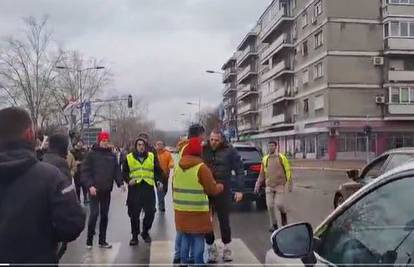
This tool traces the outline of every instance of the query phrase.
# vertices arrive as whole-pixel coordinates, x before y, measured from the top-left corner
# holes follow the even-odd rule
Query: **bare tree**
[[[217,108],[215,108],[211,110],[205,110],[201,112],[200,120],[202,125],[205,127],[207,133],[210,133],[212,130],[217,129],[221,129],[222,125],[219,114],[219,109]]]
[[[11,105],[19,105],[27,108],[35,125],[39,128],[46,119],[50,112],[51,103],[52,99],[50,94],[55,78],[54,66],[61,62],[63,53],[53,45],[50,32],[47,27],[48,18],[45,16],[39,21],[33,17],[25,18],[24,23],[25,27],[24,34],[21,38],[8,37],[5,41],[5,48],[0,53],[0,78],[2,81],[0,88],[3,97],[4,95]]]

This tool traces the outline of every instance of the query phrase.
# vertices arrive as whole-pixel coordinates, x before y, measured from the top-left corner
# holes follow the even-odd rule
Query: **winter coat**
[[[119,164],[115,154],[109,148],[105,149],[98,146],[95,146],[86,156],[84,160],[81,165],[81,183],[88,189],[93,186],[99,191],[103,192],[112,191],[114,180],[119,188],[123,183]]]
[[[164,176],[167,180],[170,176],[170,171],[174,166],[174,161],[171,154],[168,150],[164,149],[160,151],[157,151],[157,154],[160,166],[164,173]]]
[[[80,164],[85,158],[85,156],[87,152],[83,149],[75,149],[77,148],[73,149],[70,152],[73,156],[75,160],[76,161],[80,163],[76,165],[76,169],[74,171],[73,176],[75,179],[79,179],[80,178],[81,164]]]
[[[57,168],[49,164],[37,161],[34,150],[29,144],[21,142],[0,144],[0,262],[6,263],[35,264],[43,264],[47,263],[54,264],[58,263],[57,252],[58,242],[69,242],[75,240],[83,230],[85,223],[85,214],[78,202],[73,186],[61,173]]]
[[[71,174],[67,160],[58,154],[54,152],[46,152],[43,157],[43,162],[50,164],[58,168],[65,177],[71,182],[72,178]]]
[[[233,190],[237,192],[242,192],[244,187],[244,168],[243,163],[239,154],[236,149],[226,142],[225,142],[220,145],[216,151],[214,151],[208,142],[203,148],[202,158],[203,160],[211,170],[216,181],[221,182],[226,186],[224,187],[229,187],[231,184],[232,171],[236,172],[235,173],[237,182]]]
[[[211,217],[212,216],[210,212],[187,212],[175,210],[175,218],[176,230],[184,233],[195,234],[204,234],[209,233],[213,231],[213,227]],[[223,185],[216,183],[209,168],[204,164],[200,168],[198,174],[198,182],[204,187],[204,191],[207,195],[212,196],[219,194],[223,191]],[[179,166],[184,170],[189,169],[203,162],[201,158],[194,156],[184,155],[179,162]]]

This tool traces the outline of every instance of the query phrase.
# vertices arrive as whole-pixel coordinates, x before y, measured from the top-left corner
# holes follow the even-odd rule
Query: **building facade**
[[[257,82],[257,93],[249,96],[247,103],[255,103],[258,109],[256,113],[249,113],[249,120],[244,120],[243,112],[238,112],[239,120],[257,127],[257,131],[240,131],[240,139],[253,141],[265,149],[270,139],[279,141],[280,150],[295,158],[342,159],[360,159],[371,158],[391,148],[414,145],[414,0],[274,0],[259,19],[253,33],[247,35],[237,49],[238,53],[246,55],[236,57],[238,76],[238,85],[236,95],[243,95],[246,89],[239,85],[250,81]],[[257,66],[257,75],[251,74],[246,78],[239,73],[246,74],[245,66]],[[246,52],[247,47],[256,47],[258,53]],[[246,101],[240,99],[237,106],[242,109]]]

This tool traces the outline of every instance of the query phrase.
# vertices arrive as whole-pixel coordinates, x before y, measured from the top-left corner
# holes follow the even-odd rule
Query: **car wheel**
[[[334,199],[334,207],[335,209],[342,204],[345,200],[344,196],[340,193],[336,193]]]
[[[256,208],[259,210],[263,210],[267,209],[266,200],[265,195],[258,197],[258,199],[256,201]]]

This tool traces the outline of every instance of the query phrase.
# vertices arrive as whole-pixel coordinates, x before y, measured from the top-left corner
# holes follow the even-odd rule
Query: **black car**
[[[252,202],[255,201],[257,208],[262,209],[266,209],[266,201],[264,187],[262,187],[260,193],[255,195],[254,191],[255,185],[260,171],[262,159],[262,155],[261,151],[257,147],[250,145],[236,143],[232,145],[239,153],[243,162],[244,168],[244,181],[243,200]],[[234,188],[236,184],[235,176],[232,176],[232,188]]]

